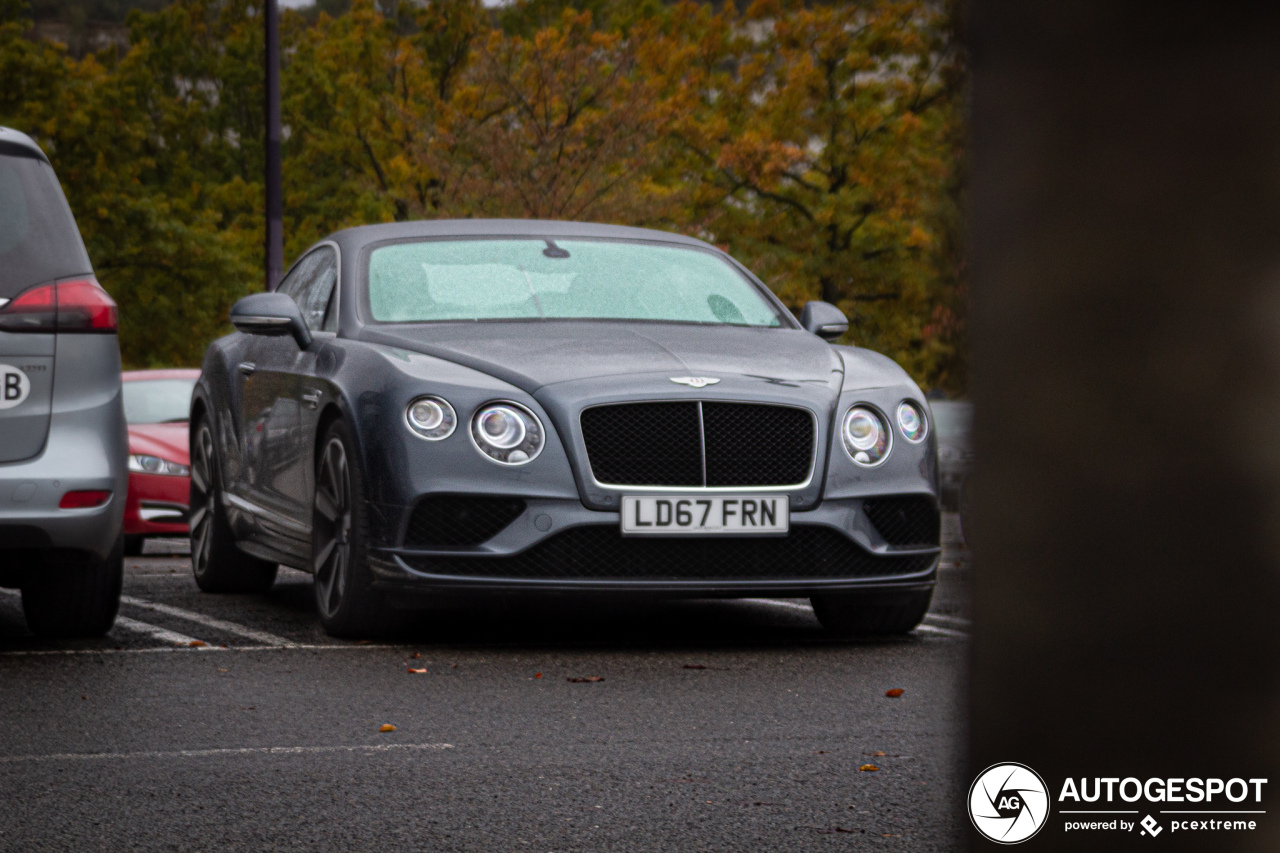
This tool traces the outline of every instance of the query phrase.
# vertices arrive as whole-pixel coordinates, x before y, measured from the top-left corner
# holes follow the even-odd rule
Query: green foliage
[[[282,15],[286,256],[292,257],[331,230],[356,224],[427,217],[503,216],[595,219],[679,230],[722,245],[751,266],[793,309],[816,297],[841,305],[854,321],[851,339],[899,359],[924,385],[963,391],[966,380],[964,271],[959,204],[963,70],[946,7],[924,0],[864,0],[809,7],[792,0],[759,0],[747,10],[647,0],[526,0],[492,11],[476,0],[325,0],[320,6]],[[262,253],[262,31],[259,4],[248,0],[180,0],[154,13],[131,13],[129,51],[75,59],[54,44],[29,38],[14,0],[1,0],[0,121],[30,132],[46,147],[66,187],[102,281],[122,305],[122,347],[129,365],[196,363],[207,341],[225,328],[226,310],[235,298],[260,286]]]

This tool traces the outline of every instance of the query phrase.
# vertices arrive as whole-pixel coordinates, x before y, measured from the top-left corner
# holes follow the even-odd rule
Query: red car
[[[186,537],[188,533],[188,506],[190,485],[188,423],[190,401],[193,387],[200,374],[199,369],[168,369],[123,372],[123,398],[129,438],[128,489],[124,518],[125,554],[140,555],[145,538],[155,536]]]

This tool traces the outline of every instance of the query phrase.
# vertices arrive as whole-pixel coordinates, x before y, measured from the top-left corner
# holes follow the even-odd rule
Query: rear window
[[[12,298],[31,286],[61,278],[91,273],[92,269],[80,234],[60,186],[50,165],[37,157],[24,155],[25,149],[4,145],[0,150],[0,298]]]

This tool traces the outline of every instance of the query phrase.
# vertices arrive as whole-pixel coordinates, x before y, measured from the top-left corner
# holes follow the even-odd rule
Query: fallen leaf
[[[865,772],[872,772],[880,770],[877,766],[870,764],[864,764],[858,769]]]
[[[186,644],[190,647],[205,647],[208,645],[206,642],[198,640],[193,640]]]
[[[892,688],[894,689],[887,690],[885,694],[888,697],[892,697],[894,698],[902,696],[905,690],[901,688]]]
[[[901,837],[900,835],[894,834],[881,834],[881,837]]]
[[[568,677],[567,680],[572,683],[590,683],[601,682],[605,680],[604,677],[598,676],[589,676],[587,677]]]
[[[535,672],[534,678],[537,679],[541,679],[544,675],[540,672],[536,673]]]
[[[222,645],[221,643],[221,648],[225,649],[228,648],[228,645],[224,643]]]
[[[823,750],[818,750],[816,751],[812,751],[812,754],[816,754],[819,755],[823,754],[827,754],[827,751]]]
[[[450,666],[452,666],[452,668],[458,668],[458,664],[454,663]]]
[[[380,726],[378,730],[381,733],[387,733],[397,731],[397,726],[387,723]]]
[[[414,659],[417,659],[421,657],[420,653],[414,653],[411,657]]]
[[[427,673],[427,668],[414,668],[410,667],[407,671],[412,674],[423,674]]]
[[[696,664],[686,664],[682,666],[684,669],[699,670],[705,670],[709,668],[706,665]]]
[[[873,756],[880,757],[886,756],[886,753],[882,751],[876,751],[870,754]]]
[[[217,671],[220,672],[224,673],[229,672],[229,669],[225,668],[218,668]]]

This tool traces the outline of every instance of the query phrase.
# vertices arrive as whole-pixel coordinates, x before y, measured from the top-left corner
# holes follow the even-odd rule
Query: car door
[[[327,330],[326,320],[336,329],[336,317],[329,318],[329,308],[335,292],[338,269],[336,249],[326,244],[305,255],[278,289],[294,299],[315,340],[309,349],[301,351],[291,337],[261,337],[256,344],[254,378],[260,386],[260,407],[265,407],[266,415],[262,420],[263,445],[256,458],[259,496],[269,508],[291,520],[290,531],[310,531],[314,438],[322,395],[315,380],[317,354],[333,331]]]
[[[309,511],[310,497],[307,478],[298,465],[301,438],[300,391],[298,384],[298,364],[309,360],[291,336],[268,337],[253,335],[238,370],[238,380],[241,384],[241,433],[245,496],[253,505],[259,534],[269,540],[262,543],[268,547],[297,552],[309,549]],[[294,265],[277,289],[298,301],[327,259],[321,252],[311,252]]]
[[[294,297],[313,337],[313,344],[308,350],[298,352],[293,367],[295,386],[298,392],[299,439],[291,446],[289,463],[293,470],[290,481],[302,484],[301,519],[309,526],[311,519],[311,504],[314,487],[314,468],[315,444],[319,418],[328,393],[327,384],[317,377],[317,362],[329,339],[336,335],[337,321],[339,261],[336,249],[323,245],[311,254],[317,258],[312,275]]]

